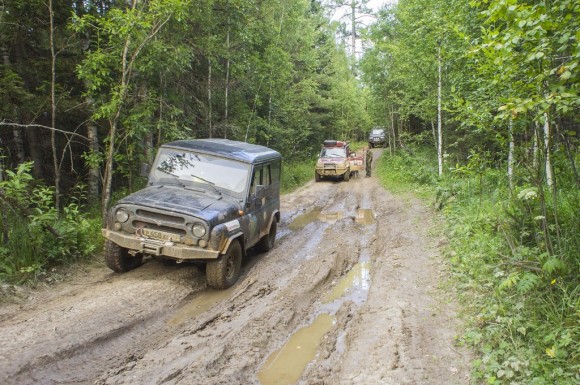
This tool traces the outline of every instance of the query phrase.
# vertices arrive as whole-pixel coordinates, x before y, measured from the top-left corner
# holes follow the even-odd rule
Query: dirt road
[[[267,254],[252,255],[245,261],[241,278],[233,288],[220,292],[207,289],[203,267],[192,265],[165,265],[153,259],[134,271],[122,275],[114,274],[100,263],[75,274],[72,278],[47,290],[34,292],[16,303],[2,304],[0,310],[0,384],[262,384],[344,384],[433,385],[468,384],[468,355],[453,344],[457,332],[452,295],[440,287],[446,275],[437,246],[439,239],[432,234],[433,214],[418,201],[394,196],[380,187],[375,178],[359,177],[348,182],[314,181],[296,192],[282,197],[282,215],[276,247]],[[375,150],[375,161],[381,150]]]

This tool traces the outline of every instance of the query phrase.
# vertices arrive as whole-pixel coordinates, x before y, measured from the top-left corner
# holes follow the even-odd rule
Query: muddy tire
[[[238,279],[240,274],[242,258],[242,250],[238,240],[233,240],[230,245],[226,253],[215,260],[207,262],[206,271],[206,277],[209,286],[216,289],[226,289],[232,286]]]
[[[350,170],[347,170],[347,173],[346,171],[343,177],[344,181],[348,182],[350,179]]]
[[[140,254],[135,256],[130,255],[127,249],[121,247],[112,241],[107,239],[105,242],[105,261],[108,267],[112,270],[119,273],[126,272],[131,270],[141,265],[142,263],[142,257]]]
[[[275,218],[274,218],[270,227],[268,234],[261,238],[259,242],[256,245],[256,249],[260,252],[267,252],[274,247],[277,229],[277,222]]]
[[[316,171],[315,173],[315,182],[320,182],[321,180],[321,178],[320,173],[319,175]]]

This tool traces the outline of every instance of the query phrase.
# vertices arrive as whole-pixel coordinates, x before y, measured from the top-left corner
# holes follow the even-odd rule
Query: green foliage
[[[32,163],[22,163],[15,171],[7,170],[8,179],[0,182],[0,208],[3,212],[0,230],[2,237],[0,252],[0,279],[7,280],[25,281],[31,279],[49,266],[60,263],[69,263],[75,259],[93,254],[100,242],[100,237],[95,235],[100,227],[100,221],[88,218],[80,210],[78,201],[83,199],[82,189],[71,195],[74,200],[65,205],[60,213],[54,207],[54,193],[52,189],[36,184],[30,174]]]
[[[281,185],[282,183],[281,191],[284,193],[288,193],[302,186],[310,180],[314,179],[315,160],[304,160],[306,161],[285,162],[283,163],[282,178]]]
[[[412,153],[398,153],[393,156],[383,153],[377,171],[382,181],[389,189],[402,192],[412,190],[421,192],[426,199],[433,200],[448,221],[447,236],[450,241],[447,256],[452,263],[455,283],[461,296],[468,325],[462,341],[476,351],[477,357],[473,363],[472,379],[474,383],[502,384],[511,383],[567,385],[578,382],[580,346],[580,290],[578,256],[580,251],[577,236],[560,231],[561,243],[553,242],[552,254],[548,252],[547,239],[557,239],[557,229],[577,228],[577,217],[572,217],[570,211],[576,214],[576,209],[566,204],[550,205],[551,199],[542,200],[542,189],[523,186],[512,194],[507,188],[502,188],[502,177],[488,166],[488,156],[473,156],[452,168],[446,179],[435,179],[435,156],[432,150],[411,149]],[[575,201],[577,190],[561,191],[565,201]],[[542,201],[548,218],[540,217]],[[557,227],[552,219],[557,216],[560,222]],[[430,179],[421,175],[433,175]]]

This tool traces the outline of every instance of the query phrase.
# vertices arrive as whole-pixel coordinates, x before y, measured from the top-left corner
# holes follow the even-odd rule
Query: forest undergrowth
[[[445,235],[449,240],[445,253],[453,273],[452,283],[460,299],[465,322],[465,330],[459,341],[475,351],[471,382],[479,384],[571,385],[580,383],[580,291],[579,284],[580,262],[580,193],[572,181],[560,180],[556,197],[539,183],[534,183],[534,176],[519,175],[519,184],[509,191],[504,169],[479,166],[487,160],[474,154],[461,166],[447,167],[442,178],[437,177],[436,155],[431,149],[413,148],[390,156],[386,151],[377,168],[380,180],[390,191],[401,192],[411,191],[429,202],[445,217]]]

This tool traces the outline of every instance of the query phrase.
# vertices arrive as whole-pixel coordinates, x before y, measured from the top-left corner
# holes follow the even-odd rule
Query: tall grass
[[[289,162],[284,162],[282,167],[281,188],[282,193],[288,193],[302,186],[310,180],[314,179],[316,159],[308,160]]]
[[[481,167],[484,160],[474,156],[462,166],[446,169],[444,178],[439,179],[436,174],[436,159],[433,151],[413,148],[413,153],[400,153],[391,157],[385,152],[379,162],[377,173],[386,187],[394,192],[416,191],[443,213],[448,223],[446,230],[449,241],[446,255],[453,268],[455,284],[463,302],[468,327],[461,340],[478,353],[473,365],[473,383],[484,384],[568,385],[580,383],[580,291],[579,287],[580,223],[578,219],[579,195],[576,188],[562,185],[555,200],[548,192],[529,184],[522,177],[519,188],[510,193],[504,173],[491,167]]]

